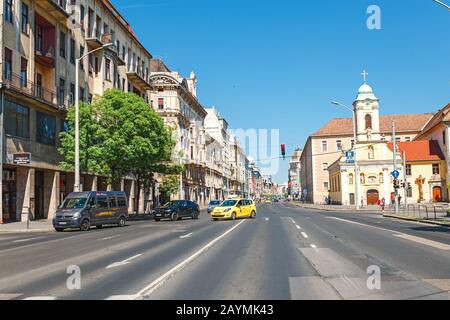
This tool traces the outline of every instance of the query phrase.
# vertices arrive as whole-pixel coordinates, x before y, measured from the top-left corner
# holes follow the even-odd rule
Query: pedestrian
[[[384,197],[381,202],[381,208],[383,214],[385,210],[386,200]]]
[[[392,193],[391,196],[391,206],[394,207],[395,205],[395,193]]]
[[[377,202],[377,206],[379,206],[381,211],[381,199],[380,201],[378,198]]]

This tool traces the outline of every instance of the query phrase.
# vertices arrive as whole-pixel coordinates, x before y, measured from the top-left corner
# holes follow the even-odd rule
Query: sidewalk
[[[9,223],[0,225],[0,234],[5,233],[38,233],[55,232],[53,225],[51,220],[43,220],[39,221],[30,221],[29,225],[29,229],[27,229],[27,222],[21,222]]]

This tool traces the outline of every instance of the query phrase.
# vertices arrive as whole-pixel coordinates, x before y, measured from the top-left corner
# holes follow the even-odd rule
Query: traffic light
[[[284,161],[286,157],[286,148],[285,144],[282,144],[281,147],[281,151],[283,158]]]
[[[394,181],[394,189],[399,189],[400,188],[400,184],[398,179],[394,179],[393,183]]]

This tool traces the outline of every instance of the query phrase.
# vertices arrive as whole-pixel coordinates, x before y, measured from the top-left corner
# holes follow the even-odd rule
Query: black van
[[[128,204],[125,192],[81,192],[79,193],[72,193],[64,200],[63,204],[59,207],[53,220],[53,225],[56,231],[60,232],[70,228],[77,228],[83,231],[88,231],[93,225],[100,229],[104,225],[117,224],[120,228],[126,225],[128,217]]]

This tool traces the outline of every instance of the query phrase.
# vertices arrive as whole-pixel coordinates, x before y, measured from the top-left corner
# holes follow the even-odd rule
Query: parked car
[[[198,219],[200,214],[200,210],[198,205],[194,202],[187,200],[178,200],[176,201],[170,201],[161,207],[156,209],[154,213],[154,217],[155,221],[159,221],[163,219],[169,219],[173,221],[180,220],[184,217],[190,217],[193,219]]]
[[[221,202],[222,201],[217,200],[213,200],[209,202],[207,210],[208,214],[210,214],[214,209],[215,208],[219,206],[220,206]]]
[[[77,193],[71,193],[64,201],[58,209],[53,220],[53,226],[57,232],[61,232],[66,229],[75,228],[85,231],[90,230],[91,226],[95,226],[100,229],[105,225],[110,225],[114,224],[122,227],[126,225],[128,217],[128,206],[126,194],[123,192],[81,192]]]
[[[239,218],[249,218],[256,219],[257,210],[256,206],[253,200],[247,199],[230,199],[225,201],[219,206],[215,208],[211,214],[211,217],[214,221],[218,221],[220,219],[228,219],[235,220]]]

